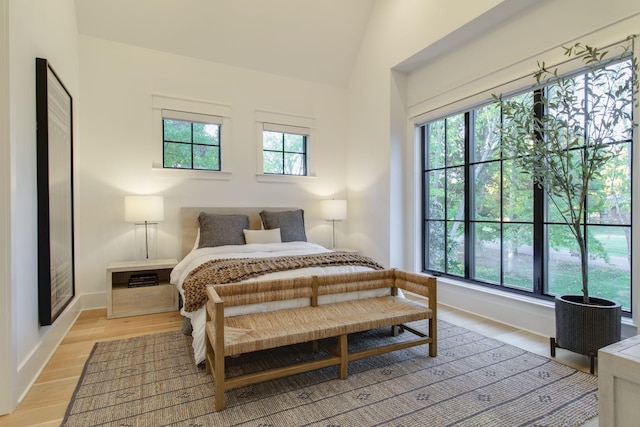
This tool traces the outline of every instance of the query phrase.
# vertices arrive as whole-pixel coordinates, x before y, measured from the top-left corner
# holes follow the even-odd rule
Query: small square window
[[[222,120],[218,117],[164,110],[162,114],[163,136],[163,168],[221,171],[220,137]]]
[[[263,173],[268,174],[289,175],[306,176],[308,173],[308,130],[303,128],[294,128],[290,126],[280,126],[265,123],[263,133]]]

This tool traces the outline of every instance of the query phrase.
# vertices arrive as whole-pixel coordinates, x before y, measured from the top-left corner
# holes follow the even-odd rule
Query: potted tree
[[[566,57],[580,59],[583,69],[579,76],[559,76],[558,68],[549,68],[541,61],[534,74],[536,93],[531,106],[513,98],[504,99],[502,95],[493,95],[502,107],[503,121],[501,128],[505,155],[513,159],[522,172],[528,174],[536,185],[547,195],[549,209],[555,208],[573,236],[579,257],[582,289],[579,295],[559,295],[555,296],[556,336],[551,338],[551,355],[555,356],[556,346],[590,356],[592,374],[598,349],[621,339],[621,307],[617,302],[591,296],[589,290],[588,257],[588,234],[585,226],[589,196],[594,182],[608,163],[619,154],[621,145],[611,143],[622,134],[631,139],[635,125],[633,121],[634,98],[638,95],[637,59],[632,56],[633,35],[626,40],[620,51],[614,52],[578,43],[563,50]]]

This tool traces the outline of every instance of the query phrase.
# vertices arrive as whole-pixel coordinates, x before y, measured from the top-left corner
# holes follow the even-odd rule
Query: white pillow
[[[277,228],[269,230],[251,230],[245,229],[243,230],[246,243],[248,244],[255,243],[281,243],[281,237],[280,228]]]

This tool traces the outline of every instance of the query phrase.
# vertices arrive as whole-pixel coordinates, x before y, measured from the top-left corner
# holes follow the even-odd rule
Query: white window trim
[[[256,110],[256,129],[257,151],[256,180],[259,182],[286,182],[293,183],[308,180],[316,180],[313,151],[315,119],[311,117],[297,115],[263,110]],[[306,147],[307,175],[295,175],[263,174],[263,131],[266,130],[295,134],[307,135]]]
[[[228,167],[231,162],[230,158],[232,129],[231,115],[231,106],[207,101],[181,98],[163,95],[152,95],[153,156],[152,169],[154,173],[161,176],[197,179],[230,180],[232,176],[232,172]],[[216,123],[221,125],[220,135],[221,171],[215,171],[184,169],[172,169],[163,167],[163,133],[162,122],[163,118],[170,118],[198,122]]]
[[[277,124],[273,123],[263,122],[263,131],[271,131],[290,134],[309,136],[310,130],[308,127],[303,127],[287,125]]]
[[[215,115],[194,113],[167,109],[161,109],[162,119],[168,119],[198,123],[203,123],[223,125],[223,117]]]

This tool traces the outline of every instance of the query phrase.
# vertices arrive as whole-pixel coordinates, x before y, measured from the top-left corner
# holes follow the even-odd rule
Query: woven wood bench
[[[388,352],[425,344],[429,346],[428,354],[433,357],[437,356],[436,329],[436,278],[391,269],[378,271],[220,285],[207,286],[206,361],[206,370],[213,375],[215,391],[215,411],[223,410],[225,406],[224,391],[229,389],[335,365],[339,365],[339,378],[346,379],[348,372],[348,362]],[[225,357],[294,344],[311,342],[316,351],[318,340],[337,337],[337,349],[331,349],[328,357],[264,371],[227,378],[225,374]],[[351,353],[347,350],[347,338],[348,334],[389,326],[394,330],[403,329],[414,334],[416,338]],[[303,307],[279,309],[272,311],[225,317],[224,308],[285,300],[307,301],[308,302]],[[319,304],[319,299],[336,294],[367,291],[389,287],[391,295]],[[429,298],[427,307],[398,295],[398,289],[403,289]],[[403,324],[423,319],[428,319],[428,332],[419,331]]]

